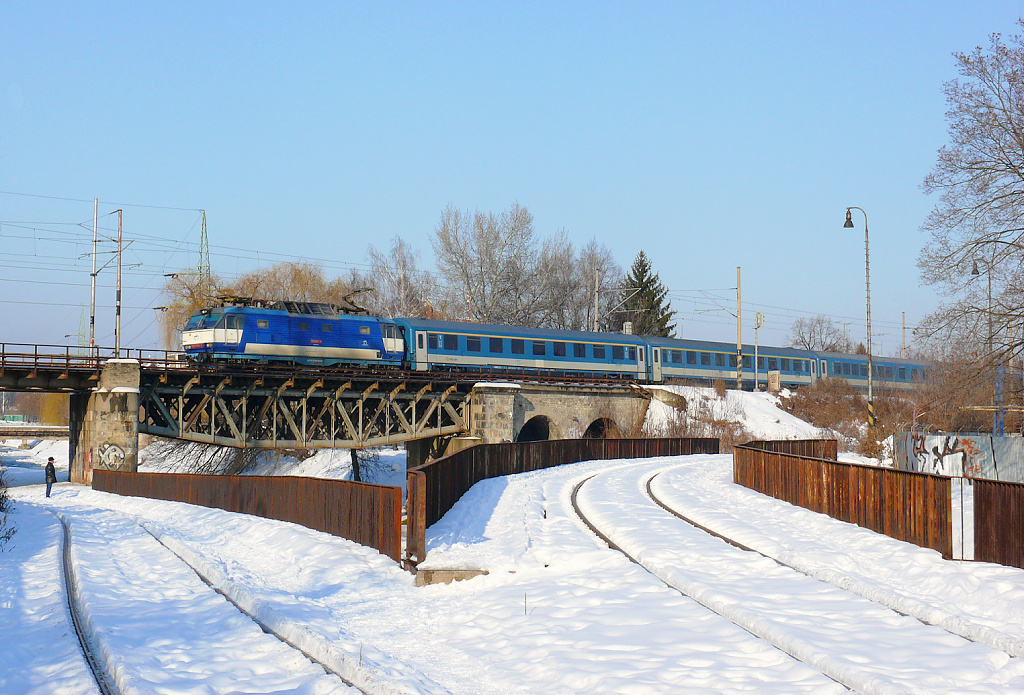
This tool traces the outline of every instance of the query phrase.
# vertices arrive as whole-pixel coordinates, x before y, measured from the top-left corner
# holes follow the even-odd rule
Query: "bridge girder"
[[[470,384],[436,385],[426,381],[415,383],[399,379],[345,380],[320,377],[218,376],[209,373],[175,383],[169,379],[148,381],[140,386],[139,432],[177,439],[241,448],[357,449],[467,432],[470,419]]]

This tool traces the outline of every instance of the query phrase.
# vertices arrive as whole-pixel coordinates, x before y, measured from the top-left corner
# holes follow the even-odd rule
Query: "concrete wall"
[[[72,482],[91,484],[93,468],[100,468],[136,472],[138,462],[138,421],[140,370],[136,360],[108,360],[103,368],[98,385],[93,391],[72,394],[70,401],[69,439]]]
[[[597,387],[500,384],[482,384],[475,387],[472,394],[471,435],[480,438],[483,443],[518,441],[532,432],[535,439],[578,439],[588,436],[636,436],[642,426],[651,397],[644,392],[627,387]]]

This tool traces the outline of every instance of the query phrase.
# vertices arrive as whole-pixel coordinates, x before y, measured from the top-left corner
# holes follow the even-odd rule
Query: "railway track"
[[[119,646],[114,642],[101,648],[99,641],[93,631],[95,627],[86,616],[86,608],[82,603],[91,604],[89,590],[79,580],[72,557],[73,535],[70,520],[63,514],[57,513],[63,529],[62,548],[62,562],[67,605],[80,647],[101,695],[123,695],[112,673],[114,665],[109,663],[103,655],[111,649],[115,650],[117,659],[124,662],[117,667],[126,673],[127,681],[133,683],[131,692],[137,692],[146,685],[147,677],[144,670],[141,676],[135,670],[140,667],[129,658],[120,658],[127,655],[117,651],[124,648],[127,640],[122,637]],[[262,633],[278,641],[282,649],[295,654],[311,664],[310,669],[314,669],[313,663],[322,670],[320,678],[336,677],[340,687],[344,692],[375,693],[388,693],[395,692],[386,686],[369,689],[354,683],[352,678],[344,676],[335,668],[311,655],[309,651],[301,648],[239,605],[228,593],[216,586],[180,555],[142,526],[124,517],[125,522],[142,529],[182,566],[188,568],[208,587],[219,595],[242,616],[260,629]],[[111,598],[117,599],[118,594],[101,596],[96,599],[102,607],[98,619],[94,614],[93,621],[99,621],[103,630],[110,635],[125,630],[120,624],[106,625],[103,621],[109,617]],[[223,624],[232,619],[222,615],[224,609],[219,609],[218,615],[199,614],[195,616],[199,621]],[[277,664],[286,665],[286,670],[295,671],[294,660],[279,649],[273,656]],[[186,616],[167,614],[168,622],[191,619]],[[155,610],[152,602],[144,604],[147,611]],[[187,690],[189,681],[187,677],[181,684]],[[240,673],[250,673],[244,665]],[[176,595],[175,600],[180,602],[183,598]],[[218,675],[222,683],[225,674]],[[127,558],[125,563],[131,563],[133,559]],[[182,660],[183,664],[192,664],[187,660]],[[205,649],[197,646],[200,654]],[[197,594],[196,603],[202,603]],[[132,608],[128,607],[124,611],[130,613]],[[235,626],[233,634],[239,634]],[[173,634],[175,627],[169,627]],[[215,677],[210,683],[217,682]],[[136,565],[140,558],[135,558]],[[229,680],[234,683],[234,676]],[[190,678],[196,674],[190,673]]]
[[[664,464],[627,467],[592,476],[576,484],[571,493],[572,507],[584,523],[608,543],[670,587],[847,688],[866,694],[901,692],[949,692],[1001,686],[1020,677],[1022,663],[989,646],[973,642],[812,577],[716,533],[729,547],[705,535],[706,529],[674,511],[650,493],[652,482]],[[628,525],[618,521],[628,516]]]
[[[63,584],[69,612],[81,650],[99,691],[103,695],[121,695],[114,680],[110,675],[106,666],[95,649],[78,599],[78,582],[70,556],[71,540],[70,524],[62,514],[57,514],[63,529],[62,542],[62,554]]]

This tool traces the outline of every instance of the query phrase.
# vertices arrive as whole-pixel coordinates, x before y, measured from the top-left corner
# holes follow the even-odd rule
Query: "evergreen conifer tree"
[[[624,301],[621,308],[614,315],[611,328],[615,330],[621,330],[624,322],[633,322],[633,334],[668,337],[676,329],[672,319],[675,313],[670,307],[670,302],[667,298],[668,291],[661,282],[658,274],[653,272],[650,261],[645,252],[641,250],[636,257],[624,282],[626,288],[623,293]]]

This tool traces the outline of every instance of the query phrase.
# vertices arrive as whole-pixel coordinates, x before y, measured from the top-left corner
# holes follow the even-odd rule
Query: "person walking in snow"
[[[48,461],[45,467],[46,497],[49,498],[51,493],[52,485],[57,481],[55,470],[53,457],[49,457]]]

